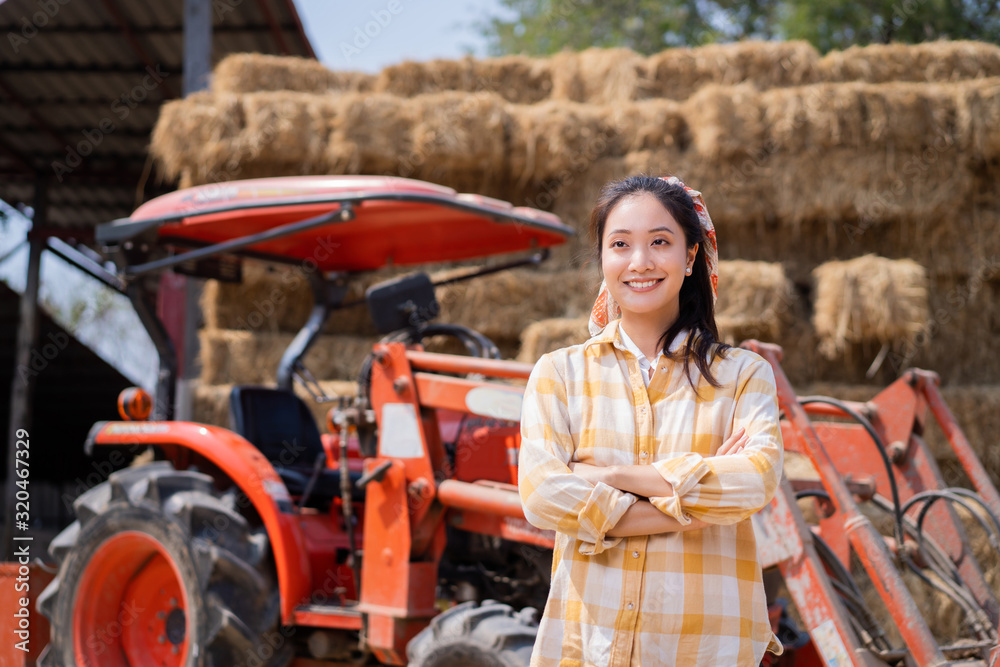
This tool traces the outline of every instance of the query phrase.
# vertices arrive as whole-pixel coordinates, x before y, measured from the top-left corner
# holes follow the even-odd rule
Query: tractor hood
[[[160,243],[194,247],[231,245],[231,252],[289,262],[314,262],[322,271],[366,271],[389,265],[407,265],[460,260],[553,246],[563,243],[574,231],[553,214],[478,195],[460,194],[450,188],[411,179],[371,176],[307,176],[258,179],[205,185],[173,192],[144,203],[128,218],[101,225],[96,230],[97,241],[111,245],[156,232]]]

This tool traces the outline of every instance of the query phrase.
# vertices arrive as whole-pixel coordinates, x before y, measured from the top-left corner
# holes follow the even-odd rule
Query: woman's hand
[[[571,471],[585,480],[595,485],[600,482],[613,486],[610,481],[613,479],[614,466],[605,467],[577,462],[572,462],[568,465]]]
[[[749,437],[746,433],[746,429],[743,427],[733,433],[726,439],[722,445],[716,453],[717,456],[721,456],[739,453],[746,445],[749,441]]]
[[[569,467],[572,472],[594,485],[600,482],[617,489],[644,497],[669,496],[673,494],[673,487],[661,477],[654,467],[647,465],[600,466],[577,462],[570,462]],[[742,451],[749,441],[745,428],[741,427],[727,438],[717,452],[716,456],[736,454]]]

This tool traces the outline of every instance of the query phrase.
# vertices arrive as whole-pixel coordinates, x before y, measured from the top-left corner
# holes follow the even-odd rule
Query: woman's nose
[[[636,271],[649,270],[653,268],[652,259],[650,254],[646,248],[642,247],[637,247],[632,251],[630,258],[630,270]]]

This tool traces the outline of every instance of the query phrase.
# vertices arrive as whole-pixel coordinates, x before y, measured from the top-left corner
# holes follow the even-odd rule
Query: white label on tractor
[[[842,639],[836,629],[832,619],[822,623],[811,631],[810,635],[818,649],[827,667],[850,667],[852,663]]]
[[[408,403],[388,403],[383,406],[380,427],[379,450],[381,457],[408,458],[418,458],[423,456],[424,451],[418,419],[414,406]]]
[[[516,422],[520,420],[523,397],[522,392],[492,387],[477,387],[467,392],[465,401],[467,408],[474,414],[485,417]]]
[[[142,422],[131,423],[129,422],[115,422],[106,427],[105,432],[110,435],[160,434],[168,432],[171,427],[167,424]]]

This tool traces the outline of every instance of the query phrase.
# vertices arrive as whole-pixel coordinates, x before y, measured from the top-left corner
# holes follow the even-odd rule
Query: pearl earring
[[[691,267],[687,267],[686,269],[686,273],[687,275],[691,275],[692,271],[692,269]]]

